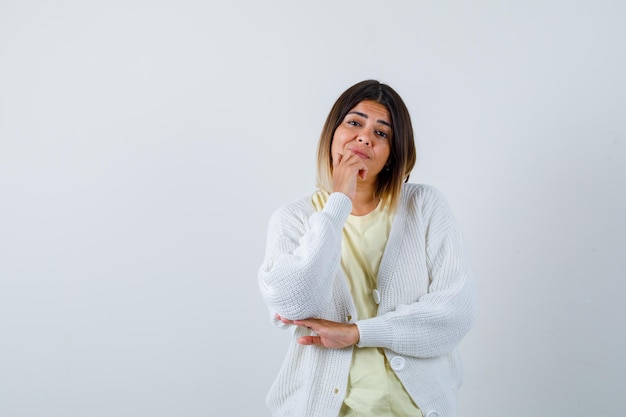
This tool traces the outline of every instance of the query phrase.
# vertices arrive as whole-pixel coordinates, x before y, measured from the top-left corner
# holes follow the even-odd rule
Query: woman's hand
[[[352,200],[355,197],[357,177],[364,181],[367,176],[367,168],[360,157],[353,153],[350,149],[344,148],[343,154],[336,153],[333,157],[333,191],[337,192],[341,192],[345,194]]]
[[[327,348],[336,349],[347,347],[357,344],[359,340],[359,332],[356,324],[351,324],[339,323],[321,319],[289,320],[276,315],[276,317],[284,323],[308,328],[317,334],[316,336],[303,336],[298,339],[298,343],[304,345],[315,345],[322,346]]]

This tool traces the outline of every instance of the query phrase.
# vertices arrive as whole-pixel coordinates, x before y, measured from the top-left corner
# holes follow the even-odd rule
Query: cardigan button
[[[404,358],[399,356],[394,356],[396,357],[391,358],[390,364],[393,370],[398,371],[403,369],[405,365],[405,360]],[[432,417],[438,417],[436,416],[429,416]]]
[[[380,304],[381,300],[380,293],[378,290],[379,289],[374,289],[372,293],[373,297],[374,300],[376,304]]]
[[[432,410],[428,412],[425,416],[426,417],[439,417],[439,415],[436,410]]]

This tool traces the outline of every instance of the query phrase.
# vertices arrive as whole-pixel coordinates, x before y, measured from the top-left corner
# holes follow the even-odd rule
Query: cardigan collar
[[[378,277],[378,287],[384,287],[390,281],[395,270],[401,247],[405,239],[407,231],[406,222],[407,224],[408,198],[408,192],[407,187],[403,187],[388,239],[379,268]]]

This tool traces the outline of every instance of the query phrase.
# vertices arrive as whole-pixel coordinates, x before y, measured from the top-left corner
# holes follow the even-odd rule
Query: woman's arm
[[[410,304],[397,306],[394,310],[377,317],[356,322],[361,336],[358,346],[371,346],[387,348],[401,354],[419,357],[430,357],[448,353],[455,349],[475,321],[476,313],[476,293],[473,276],[464,244],[461,235],[445,200],[433,188],[426,188],[423,193],[421,216],[427,222],[425,227],[426,251],[426,262],[429,275],[429,284],[428,293],[420,297],[418,301]]]
[[[343,193],[333,193],[329,197],[324,209],[311,215],[308,220],[296,209],[288,207],[278,210],[272,217],[269,224],[265,259],[259,271],[259,286],[264,299],[272,311],[289,320],[298,320],[316,317],[321,317],[331,299],[333,283],[340,265],[342,228],[352,208],[350,199]]]
[[[320,319],[287,320],[280,317],[274,318],[279,322],[306,327],[314,331],[315,335],[299,338],[298,342],[305,345],[317,345],[329,348],[341,348],[356,344],[360,347],[381,347],[389,349],[399,354],[418,357],[433,357],[448,353],[455,349],[474,322],[476,314],[476,293],[472,274],[462,239],[445,201],[434,189],[426,188],[427,199],[418,204],[423,210],[419,217],[429,219],[424,236],[412,236],[418,239],[426,239],[426,259],[430,283],[428,293],[419,298],[417,302],[399,306],[383,315],[359,321],[355,324],[334,322]]]

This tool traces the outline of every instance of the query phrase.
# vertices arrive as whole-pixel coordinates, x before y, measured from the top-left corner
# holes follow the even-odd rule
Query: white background
[[[277,207],[314,190],[315,147],[325,116],[340,93],[354,83],[371,77],[389,84],[403,96],[413,117],[420,160],[410,180],[436,185],[448,199],[465,234],[480,290],[480,318],[461,346],[466,366],[466,382],[459,395],[462,416],[618,416],[624,414],[625,334],[626,221],[626,5],[620,1],[404,1],[120,1],[25,1],[0,2],[0,417],[269,416],[263,400],[287,349],[287,335],[272,327],[257,288],[256,273],[262,259],[268,217]]]

